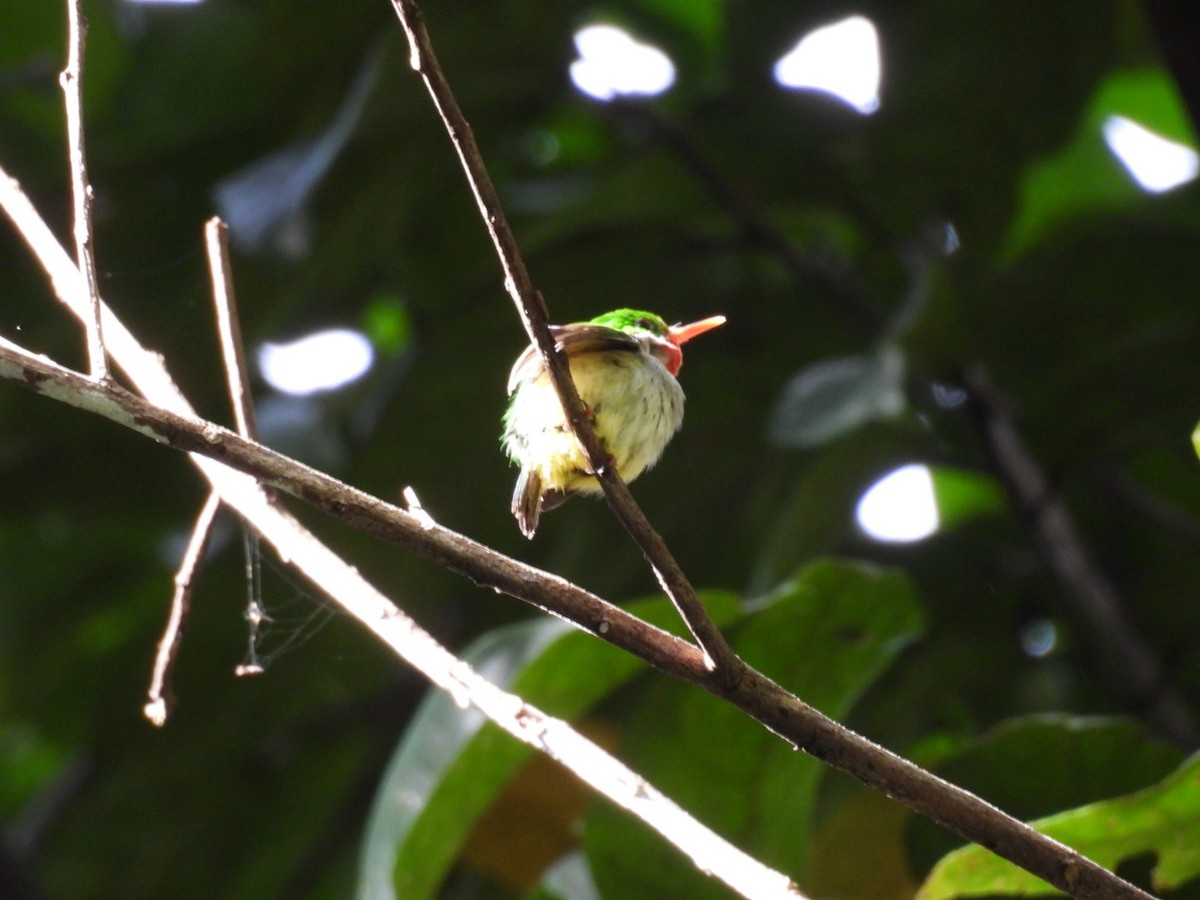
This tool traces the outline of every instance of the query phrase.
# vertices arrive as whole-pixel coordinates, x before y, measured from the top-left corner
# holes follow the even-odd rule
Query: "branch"
[[[246,363],[229,257],[228,227],[220,218],[212,217],[205,225],[205,239],[214,305],[228,388],[238,433],[249,440],[258,441],[257,423],[249,385],[248,367]]]
[[[1151,897],[1075,851],[1039,833],[967,791],[949,783],[833,721],[744,663],[733,683],[706,666],[696,647],[663,633],[550,574],[527,567],[437,525],[428,515],[401,510],[262,446],[250,442],[210,422],[158,408],[115,385],[96,383],[0,339],[0,375],[39,393],[98,414],[177,449],[203,454],[290,494],[366,532],[392,541],[469,577],[546,609],[537,597],[571,597],[566,605],[550,610],[676,676],[693,683],[738,707],[787,741],[970,840],[987,847],[1071,895],[1098,898],[1147,898]],[[372,599],[368,609],[356,608],[341,591],[330,595],[392,645],[390,621],[404,619],[404,634],[418,628],[383,598]],[[575,620],[576,602],[606,606],[612,618]],[[666,645],[638,646],[647,635],[665,638]],[[463,690],[455,681],[448,685],[429,676],[452,693]],[[418,649],[433,640],[422,631]],[[211,478],[210,460],[198,462]],[[651,646],[658,651],[653,659],[642,653]],[[263,530],[268,541],[277,542],[271,531]],[[227,477],[242,478],[217,465]],[[425,671],[405,649],[404,656]]]
[[[189,614],[194,582],[208,545],[220,505],[219,495],[211,491],[193,526],[192,533],[174,580],[175,584],[168,619],[157,649],[144,715],[156,726],[163,727],[176,702],[170,680]],[[205,224],[205,239],[217,325],[233,411],[239,434],[250,440],[258,440],[253,404],[250,397],[248,371],[245,361],[229,261],[228,230],[224,223],[214,217]]]
[[[219,496],[211,491],[197,518],[174,580],[175,585],[167,622],[157,648],[147,700],[142,712],[150,722],[158,727],[162,727],[177,704],[171,682],[175,662],[189,614],[195,576],[209,544],[213,524],[220,505]]]
[[[965,381],[980,416],[988,449],[1019,513],[1026,518],[1039,551],[1060,584],[1067,612],[1090,640],[1096,665],[1111,689],[1123,704],[1144,714],[1169,737],[1186,748],[1196,747],[1200,732],[1188,706],[1172,687],[1159,661],[1136,630],[1115,587],[1088,554],[1085,543],[1063,500],[1053,492],[1043,471],[1023,443],[1016,426],[983,368],[977,365],[966,372]]]
[[[421,12],[414,0],[391,0],[409,42],[411,67],[420,75],[450,137],[494,245],[504,273],[505,288],[516,305],[532,342],[538,347],[572,429],[580,444],[613,512],[643,552],[660,583],[705,654],[707,665],[735,680],[742,666],[711,618],[661,536],[653,529],[611,462],[608,454],[595,434],[572,379],[565,355],[559,352],[549,330],[548,312],[543,298],[533,284],[473,134],[437,61]]]
[[[100,315],[100,297],[93,245],[92,216],[93,191],[87,177],[82,110],[82,69],[88,22],[82,15],[81,0],[67,0],[68,20],[68,62],[59,79],[64,92],[74,212],[74,233],[78,265],[86,280],[91,314],[83,319],[87,336],[88,354],[92,377],[98,379],[109,378]]]

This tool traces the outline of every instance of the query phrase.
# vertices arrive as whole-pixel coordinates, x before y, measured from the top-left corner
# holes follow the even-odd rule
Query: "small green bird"
[[[726,322],[720,315],[685,325],[668,326],[660,316],[639,310],[618,309],[585,322],[551,327],[558,349],[566,354],[575,386],[592,419],[594,430],[627,483],[655,463],[683,421],[684,394],[676,378],[682,363],[682,343]],[[524,536],[533,538],[542,511],[553,509],[577,493],[600,494],[601,489],[569,425],[536,345],[530,345],[515,362],[508,382],[509,404],[504,416],[503,446],[510,460],[521,467],[510,507]]]

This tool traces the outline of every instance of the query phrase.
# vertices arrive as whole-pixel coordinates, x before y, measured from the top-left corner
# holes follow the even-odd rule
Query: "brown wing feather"
[[[608,326],[585,324],[572,324],[563,326],[550,326],[551,333],[555,337],[557,349],[571,355],[582,353],[608,351],[638,351],[640,346],[636,338]],[[514,364],[508,381],[507,390],[510,395],[522,381],[534,378],[542,371],[543,363],[540,353],[535,345],[531,344],[523,352]]]

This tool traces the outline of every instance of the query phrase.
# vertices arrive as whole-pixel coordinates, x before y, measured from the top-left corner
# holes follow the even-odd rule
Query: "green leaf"
[[[1002,512],[1007,508],[1003,490],[994,477],[965,469],[946,466],[929,466],[936,500],[941,530],[952,528],[964,521],[976,516]]]
[[[1200,755],[1194,755],[1173,773],[1154,786],[1131,794],[1088,805],[1032,822],[1039,831],[1066,844],[1105,867],[1114,869],[1123,861],[1147,852],[1158,855],[1151,875],[1154,889],[1166,890],[1200,874]],[[1047,893],[1053,891],[1045,882],[974,844],[949,854],[935,868],[917,895],[922,900],[981,895]]]
[[[477,819],[533,751],[471,711],[464,710],[441,691],[426,698],[396,751],[377,794],[364,841],[357,896],[362,900],[397,897],[416,898],[433,896]],[[464,655],[467,662],[495,683],[508,688],[550,714],[568,719],[578,717],[646,667],[642,661],[555,619],[541,619],[501,628],[480,637]],[[663,599],[630,605],[630,612],[663,627],[675,621],[675,610]],[[701,596],[717,624],[730,622],[738,610],[734,595],[706,592]]]
[[[905,408],[904,379],[905,363],[902,351],[888,345],[871,356],[849,356],[820,362],[803,369],[786,384],[774,410],[769,428],[769,438],[777,445],[802,448],[824,444],[868,422],[897,415]]]
[[[936,768],[939,775],[978,794],[1021,820],[1030,820],[1104,798],[1125,794],[1160,780],[1182,762],[1183,752],[1148,735],[1138,723],[1125,719],[1048,714],[1009,719]],[[952,835],[924,819],[914,818],[909,829],[912,858],[918,872],[924,872],[961,842]]]
[[[621,751],[622,758],[701,821],[753,856],[795,878],[803,874],[812,827],[816,791],[826,770],[818,760],[803,755],[728,704],[683,685],[661,682],[637,698]],[[906,577],[857,563],[822,561],[809,566],[763,603],[732,635],[733,648],[749,662],[828,715],[839,718],[921,630],[921,615]],[[627,898],[682,896],[694,898],[727,896],[725,889],[705,878],[658,837],[605,803],[595,803],[585,823],[585,847],[601,895]]]
[[[1005,252],[1011,257],[1030,246],[1065,218],[1135,204],[1145,197],[1103,141],[1102,126],[1112,116],[1124,116],[1174,141],[1194,144],[1185,109],[1173,79],[1160,67],[1114,72],[1099,85],[1071,141],[1057,154],[1031,165],[1023,177],[1019,207],[1012,223]]]

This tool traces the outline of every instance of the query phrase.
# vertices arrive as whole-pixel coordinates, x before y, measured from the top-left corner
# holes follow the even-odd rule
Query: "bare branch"
[[[68,62],[59,79],[65,96],[69,158],[74,208],[74,235],[78,265],[85,278],[90,302],[90,315],[83,318],[87,337],[88,355],[92,378],[99,379],[109,378],[100,313],[100,298],[93,243],[92,218],[92,189],[88,180],[84,142],[82,103],[83,60],[86,41],[87,23],[82,13],[81,0],[67,0],[68,22]]]
[[[1125,605],[1113,584],[1089,556],[1084,541],[1063,500],[1053,492],[1043,471],[1026,447],[1012,419],[983,368],[976,366],[966,372],[966,383],[981,418],[988,449],[1018,511],[1027,518],[1036,545],[1061,586],[1067,612],[1090,640],[1097,668],[1116,696],[1127,706],[1147,716],[1153,724],[1182,746],[1194,748],[1200,738],[1200,730],[1187,704],[1172,687],[1161,664],[1139,634],[1125,611]]]
[[[451,139],[496,250],[504,273],[505,287],[521,315],[530,338],[539,349],[566,415],[612,510],[645,555],[659,581],[704,652],[708,666],[734,680],[740,668],[735,655],[709,615],[661,536],[654,530],[629,491],[594,432],[574,384],[565,354],[560,353],[550,332],[546,304],[531,279],[471,129],[462,112],[441,69],[424,24],[423,15],[414,0],[392,0],[409,42],[411,66],[421,77]]]
[[[191,537],[179,565],[174,581],[175,585],[168,620],[157,648],[147,703],[143,710],[145,716],[157,727],[163,726],[176,704],[171,678],[188,615],[195,576],[208,546],[213,524],[220,505],[220,498],[211,491],[193,527]]]
[[[189,611],[194,579],[208,544],[220,503],[219,495],[210,492],[193,528],[190,540],[177,572],[169,617],[157,650],[148,701],[144,709],[145,716],[156,726],[163,726],[176,703],[170,680]],[[231,400],[239,435],[257,442],[257,429],[248,387],[248,379],[229,263],[228,236],[225,224],[215,217],[206,222],[205,237],[212,287],[212,293]]]
[[[228,227],[218,217],[213,217],[205,224],[205,239],[220,340],[230,395],[238,433],[250,440],[258,441],[257,425],[249,387],[249,380],[229,260]]]

